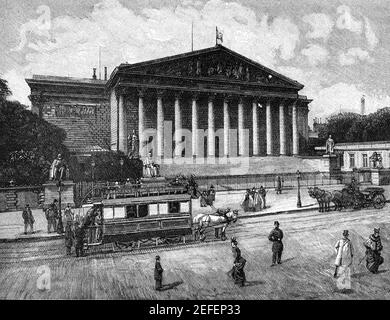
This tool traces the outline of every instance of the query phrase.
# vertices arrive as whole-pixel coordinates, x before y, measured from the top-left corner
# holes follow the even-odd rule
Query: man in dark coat
[[[276,194],[281,194],[282,192],[282,178],[279,176],[277,176],[276,183]]]
[[[161,265],[160,260],[160,256],[157,255],[155,259],[156,259],[154,272],[155,286],[155,290],[159,291],[162,290],[163,285],[162,287],[163,271],[164,271]]]
[[[75,224],[74,239],[75,237],[75,245],[76,255],[77,257],[85,255],[84,254],[84,239],[85,235],[84,228],[80,227],[80,225],[78,221],[76,221]]]
[[[55,232],[57,229],[57,221],[59,218],[58,201],[57,199],[54,199],[53,203],[50,205],[52,209],[52,214],[51,219],[52,219],[51,224],[53,227]]]
[[[246,277],[244,269],[246,262],[246,261],[241,255],[241,251],[238,247],[238,243],[235,237],[234,236],[231,240],[232,251],[234,260],[233,264],[233,268],[229,271],[229,273],[234,280],[235,284],[237,284],[240,286],[244,286],[246,281]]]
[[[366,249],[366,268],[371,272],[375,274],[378,273],[379,266],[384,263],[384,259],[381,255],[381,252],[383,248],[380,237],[380,229],[378,228],[374,228],[374,232],[364,243],[364,245]]]
[[[279,226],[280,225],[278,221],[275,221],[274,224],[275,228],[271,231],[268,237],[268,238],[272,243],[273,241],[272,250],[272,254],[273,252],[272,259],[272,263],[271,267],[276,265],[276,263],[281,264],[281,258],[283,250],[283,245],[282,241],[283,237],[283,233]]]
[[[74,238],[74,234],[72,224],[68,222],[65,227],[65,239],[66,253],[67,255],[71,255],[71,249],[73,245]]]
[[[35,221],[31,210],[29,206],[29,204],[26,204],[25,208],[22,213],[22,215],[24,222],[24,234],[28,234],[27,233],[28,226],[30,228],[30,232],[33,233],[33,225]]]

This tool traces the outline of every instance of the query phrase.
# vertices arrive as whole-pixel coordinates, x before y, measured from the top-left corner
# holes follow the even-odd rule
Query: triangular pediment
[[[303,85],[237,53],[220,45],[211,48],[205,49],[174,56],[127,65],[121,65],[120,68],[126,73],[137,73],[188,78],[213,78],[230,82],[244,82],[253,84],[282,86],[302,90]]]

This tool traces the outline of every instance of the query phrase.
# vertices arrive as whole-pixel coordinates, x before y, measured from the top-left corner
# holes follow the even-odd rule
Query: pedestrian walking
[[[281,177],[279,176],[277,176],[276,181],[276,194],[282,194],[282,187],[283,181]]]
[[[155,280],[155,290],[159,291],[162,290],[163,286],[162,287],[163,273],[163,269],[160,262],[160,256],[157,255],[155,258],[154,278]]]
[[[279,227],[280,225],[278,221],[274,221],[274,228],[270,233],[268,237],[268,238],[272,243],[273,241],[272,250],[272,265],[270,266],[275,266],[277,262],[277,264],[281,264],[281,260],[283,249],[283,243],[282,241],[283,237],[283,233],[281,229]]]
[[[374,233],[371,235],[369,237],[364,243],[364,245],[366,249],[366,268],[371,272],[375,274],[378,273],[379,266],[384,263],[384,259],[381,255],[381,251],[383,250],[383,246],[381,242],[380,233],[380,228],[374,228]]]
[[[349,234],[349,230],[344,230],[342,234],[342,239],[338,240],[334,247],[336,255],[335,264],[334,278],[337,278],[339,274],[338,272],[343,273],[350,273],[350,267],[352,266],[353,260],[354,251],[352,243],[350,239],[348,238]]]
[[[72,224],[74,220],[74,215],[71,209],[70,204],[67,204],[67,206],[64,211],[64,219],[65,225],[70,224]]]
[[[52,219],[51,223],[53,226],[55,232],[57,229],[57,220],[59,219],[59,215],[58,200],[56,199],[54,199],[52,205],[51,203],[52,211]]]
[[[55,231],[54,224],[54,212],[51,204],[45,211],[45,216],[47,220],[47,232],[50,233],[53,231],[51,230]]]
[[[75,229],[74,233],[75,243],[75,247],[76,255],[77,257],[85,255],[84,254],[84,240],[85,236],[84,229],[81,227],[79,222],[75,222]]]
[[[72,223],[67,222],[65,226],[65,236],[64,234],[65,240],[66,254],[71,256],[71,252],[74,240],[74,232],[72,224]]]
[[[233,279],[235,283],[236,284],[240,286],[245,286],[246,279],[246,275],[244,269],[244,268],[246,264],[246,260],[242,257],[241,252],[241,251],[238,246],[238,242],[234,236],[231,240],[232,251],[234,260],[233,263],[233,267],[229,273]]]
[[[35,221],[30,208],[29,204],[26,204],[25,208],[22,213],[22,215],[24,222],[24,234],[27,234],[27,230],[29,226],[30,232],[31,233],[33,233],[33,225]]]
[[[265,209],[266,207],[266,193],[267,193],[266,189],[262,186],[260,186],[259,190],[258,188],[258,193],[260,194],[262,202],[262,206],[264,206],[261,208]]]

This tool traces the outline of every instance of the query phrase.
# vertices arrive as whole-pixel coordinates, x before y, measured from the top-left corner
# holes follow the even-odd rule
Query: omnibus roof
[[[110,205],[116,206],[127,205],[143,204],[158,203],[180,201],[189,201],[191,200],[191,196],[187,194],[173,194],[169,195],[152,196],[142,197],[129,198],[111,199],[105,199],[100,202],[105,206]]]

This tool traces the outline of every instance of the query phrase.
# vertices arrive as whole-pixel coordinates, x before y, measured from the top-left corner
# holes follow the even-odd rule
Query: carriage
[[[316,187],[308,189],[308,192],[311,197],[317,199],[319,206],[319,212],[330,211],[330,203],[333,202],[335,206],[335,210],[340,210],[344,208],[362,209],[363,208],[373,207],[376,209],[382,209],[386,203],[386,199],[384,195],[384,189],[379,187],[368,187],[360,191],[357,187],[349,185],[340,191],[336,191],[330,192]]]
[[[384,189],[379,187],[368,187],[360,191],[358,190],[352,191],[345,187],[342,191],[342,203],[343,207],[352,207],[358,209],[370,207],[374,207],[376,209],[382,209],[386,203],[386,199],[384,195]]]
[[[167,194],[153,196],[111,199],[106,199],[83,207],[85,214],[83,226],[85,230],[85,248],[111,243],[115,244],[117,248],[138,247],[142,245],[157,245],[165,243],[181,242],[185,242],[187,238],[192,236],[192,214],[191,197],[187,194]]]

